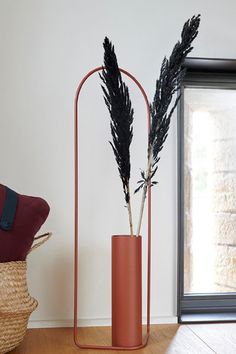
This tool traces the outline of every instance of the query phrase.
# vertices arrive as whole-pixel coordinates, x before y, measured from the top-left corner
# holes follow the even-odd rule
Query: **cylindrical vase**
[[[141,345],[142,341],[142,240],[141,236],[136,237],[132,237],[128,235],[114,235],[112,238],[112,346],[129,347],[133,347]]]

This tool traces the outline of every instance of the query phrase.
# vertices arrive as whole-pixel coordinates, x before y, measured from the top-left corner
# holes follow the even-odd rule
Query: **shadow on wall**
[[[110,243],[107,249],[107,243],[100,245],[98,242],[95,246],[94,243],[91,248],[87,247],[82,247],[79,251],[79,284],[78,289],[79,297],[79,319],[106,319],[111,317],[111,253],[109,248]]]
[[[68,320],[73,318],[73,260],[68,252],[64,252],[56,255],[50,259],[47,258],[47,263],[42,261],[39,268],[38,263],[40,256],[38,252],[38,258],[28,260],[31,264],[28,268],[32,274],[28,277],[29,281],[29,288],[31,288],[30,292],[39,302],[38,308],[32,316],[31,320],[36,321],[40,321],[42,320],[47,321]],[[37,281],[31,281],[33,279]],[[39,316],[39,311],[40,313],[40,319]]]

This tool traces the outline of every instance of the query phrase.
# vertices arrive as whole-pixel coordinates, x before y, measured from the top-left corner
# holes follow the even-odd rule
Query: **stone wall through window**
[[[184,293],[211,293],[236,292],[236,90],[209,88],[185,88],[184,95],[184,231]]]

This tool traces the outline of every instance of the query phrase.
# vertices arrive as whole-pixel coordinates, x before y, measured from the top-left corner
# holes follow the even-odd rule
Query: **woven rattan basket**
[[[27,261],[18,261],[16,262],[12,262],[0,263],[0,354],[6,353],[12,350],[22,342],[26,332],[29,318],[31,314],[36,308],[38,304],[36,300],[29,295],[27,284]],[[36,238],[36,239],[43,238],[31,248],[30,252],[38,247],[48,239],[52,234],[46,234]]]

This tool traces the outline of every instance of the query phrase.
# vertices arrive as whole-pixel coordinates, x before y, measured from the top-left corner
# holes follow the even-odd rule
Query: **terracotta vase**
[[[131,347],[141,345],[142,341],[142,240],[141,236],[136,237],[132,237],[128,235],[114,235],[112,238],[112,346]]]

